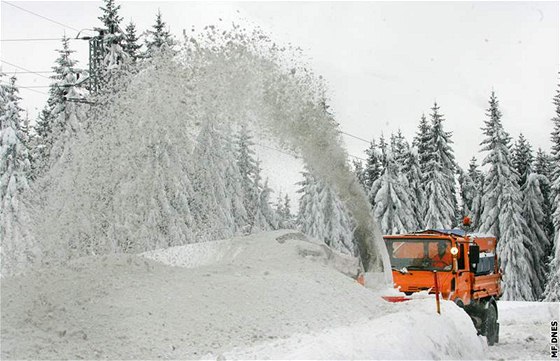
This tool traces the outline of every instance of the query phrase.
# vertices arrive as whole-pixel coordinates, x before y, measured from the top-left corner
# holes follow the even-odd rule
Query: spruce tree
[[[544,213],[544,230],[549,240],[554,240],[554,227],[552,219],[553,207],[552,191],[551,187],[552,171],[552,164],[550,156],[540,148],[538,148],[535,159],[533,168],[534,168],[536,174],[540,175],[540,190],[543,197],[543,201],[544,205],[543,209]],[[552,242],[551,242],[547,251],[547,255],[552,257]]]
[[[417,148],[413,147],[408,150],[406,155],[405,166],[403,170],[404,179],[407,181],[409,193],[411,194],[411,198],[410,202],[413,210],[414,220],[415,220],[413,230],[418,229],[422,229],[425,227],[423,218],[426,201],[424,191],[422,187],[423,181],[423,175],[420,166]]]
[[[498,107],[498,100],[492,91],[487,112],[487,118],[483,132],[486,138],[481,143],[482,151],[488,152],[482,164],[490,167],[485,176],[482,205],[482,215],[480,219],[479,230],[493,234],[498,240],[497,250],[503,271],[504,279],[502,284],[504,293],[503,297],[507,300],[534,300],[532,281],[535,277],[535,271],[531,266],[531,255],[526,246],[530,241],[527,235],[528,228],[522,213],[522,198],[518,183],[518,177],[513,165],[510,150],[510,136],[503,128],[501,121],[501,113]]]
[[[112,91],[116,90],[117,82],[118,78],[122,75],[121,73],[127,70],[123,66],[128,63],[129,57],[123,48],[125,40],[125,35],[120,26],[122,18],[119,14],[120,6],[115,4],[115,0],[104,0],[104,7],[100,7],[102,14],[98,19],[102,22],[106,31],[103,35],[102,40],[103,51],[96,55],[95,61],[99,67],[96,74],[89,74],[98,81],[98,86],[105,91]],[[92,90],[97,91],[97,89]]]
[[[16,84],[16,77],[11,77],[8,85],[0,84],[0,225],[1,275],[8,275],[18,271],[18,268],[23,266],[32,260],[31,248],[26,246],[28,239],[26,234],[28,225],[26,216],[23,209],[22,197],[29,188],[30,161],[24,133],[22,129],[24,125],[21,116],[22,109],[19,105],[20,98]],[[4,80],[4,75],[0,72],[0,82]]]
[[[411,203],[411,194],[408,187],[408,183],[399,171],[398,166],[394,161],[391,152],[388,152],[386,166],[383,175],[372,186],[369,197],[374,200],[373,212],[375,218],[380,226],[381,230],[384,234],[394,234],[410,232],[417,228],[417,223],[415,218],[413,205]]]
[[[156,18],[156,23],[152,26],[153,30],[147,30],[148,37],[145,43],[146,47],[146,52],[145,56],[153,56],[159,52],[164,48],[169,51],[173,52],[173,48],[175,44],[175,41],[173,37],[167,27],[167,24],[163,21],[161,12],[159,9]]]
[[[455,173],[456,165],[451,145],[451,133],[444,131],[443,126],[444,117],[439,112],[438,103],[434,103],[431,116],[431,124],[428,144],[429,154],[429,160],[424,175],[424,179],[427,202],[427,209],[425,215],[426,227],[430,229],[452,228],[456,224],[457,216],[457,202],[455,192]]]
[[[208,119],[203,125],[197,138],[196,145],[193,152],[190,178],[192,182],[193,190],[192,210],[197,226],[198,236],[210,240],[230,237],[234,235],[236,227],[232,209],[232,204],[228,198],[228,191],[225,180],[222,174],[227,165],[224,159],[224,141],[220,133],[217,122]]]
[[[402,134],[401,130],[399,129],[397,135],[391,134],[390,141],[390,145],[393,157],[393,159],[397,164],[399,168],[399,171],[403,171],[406,166],[408,155],[409,150],[410,146]]]
[[[255,145],[250,131],[244,122],[235,135],[235,148],[237,163],[241,178],[241,191],[243,195],[243,203],[247,216],[247,223],[249,230],[254,226],[257,213],[257,206],[259,203],[259,197],[260,191],[259,187],[260,177],[260,171],[253,148]]]
[[[545,293],[545,300],[557,302],[560,301],[560,84],[553,99],[553,103],[555,106],[555,115],[552,119],[553,125],[553,130],[551,134],[552,146],[551,156],[552,162],[552,191],[551,197],[553,200],[553,213],[552,217],[554,229],[554,246],[553,257],[549,267],[549,277]]]
[[[512,159],[514,167],[516,171],[519,176],[519,181],[518,183],[521,188],[526,182],[527,177],[532,171],[532,164],[534,160],[534,157],[532,153],[532,148],[521,132],[517,141],[514,146]]]
[[[85,119],[87,105],[79,102],[87,97],[87,91],[79,84],[79,80],[85,76],[83,70],[76,68],[77,61],[71,58],[74,51],[69,49],[69,39],[65,35],[62,40],[62,48],[57,51],[59,55],[53,68],[54,73],[52,77],[53,81],[50,86],[46,108],[40,114],[36,128],[37,135],[36,144],[37,149],[34,158],[34,175],[37,176],[53,166],[63,155],[67,153],[70,142],[76,135]]]
[[[364,185],[367,190],[369,190],[374,182],[380,177],[383,171],[382,156],[381,151],[377,147],[375,140],[374,138],[371,142],[369,147],[366,151],[367,157],[364,172],[365,172],[364,179]]]
[[[366,174],[365,170],[364,170],[362,162],[359,160],[354,160],[356,159],[352,160],[352,164],[354,173],[358,181],[364,188],[364,191],[366,188],[366,180],[367,182]]]
[[[424,114],[423,114],[421,118],[420,122],[418,126],[418,131],[415,136],[413,140],[413,144],[417,149],[420,167],[423,173],[427,170],[427,166],[431,157],[430,148],[431,131],[431,127]]]
[[[140,55],[139,52],[141,47],[138,43],[139,38],[136,34],[136,26],[131,20],[130,23],[126,26],[125,31],[125,36],[123,44],[123,49],[129,56],[132,61],[136,61]]]
[[[324,242],[332,248],[344,253],[354,255],[356,250],[353,240],[353,231],[354,227],[353,222],[346,208],[332,188],[323,181],[314,176],[312,173],[306,170],[302,173],[304,180],[297,183],[301,188],[298,191],[301,195],[299,202],[299,212],[296,221],[297,227],[304,233]]]
[[[527,224],[528,237],[527,239],[528,243],[524,246],[529,250],[531,257],[529,260],[531,263],[531,267],[534,271],[534,276],[532,280],[532,288],[535,299],[540,299],[547,281],[547,277],[548,257],[547,252],[551,243],[545,231],[544,206],[544,198],[540,189],[540,184],[545,178],[534,173],[528,173],[526,177],[526,181],[522,188],[523,200],[523,217]]]
[[[477,161],[474,156],[469,163],[469,168],[467,172],[467,176],[472,182],[471,188],[467,192],[465,199],[468,203],[469,208],[470,212],[469,215],[471,219],[471,227],[476,229],[478,226],[482,211],[482,204],[484,184],[484,176],[482,172],[478,169]]]

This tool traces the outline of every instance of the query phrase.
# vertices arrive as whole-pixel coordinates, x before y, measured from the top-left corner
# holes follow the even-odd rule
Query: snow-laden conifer
[[[413,207],[411,203],[411,193],[408,187],[408,183],[404,177],[400,172],[396,163],[393,159],[391,152],[386,153],[386,166],[383,174],[372,186],[369,197],[374,200],[374,204],[373,208],[374,216],[384,234],[396,234],[403,233],[415,230],[417,226]]]
[[[555,106],[555,115],[552,119],[553,125],[553,130],[551,134],[552,145],[551,156],[552,162],[551,179],[552,181],[551,194],[553,210],[552,220],[554,229],[554,243],[553,258],[549,267],[549,278],[545,292],[545,300],[559,302],[560,300],[560,84],[553,99],[553,103]]]
[[[8,275],[18,271],[22,267],[31,262],[34,255],[29,245],[28,224],[29,218],[22,208],[23,195],[29,188],[29,181],[30,165],[28,151],[23,130],[23,120],[21,116],[21,111],[15,77],[12,77],[7,85],[0,84],[0,228],[0,255],[1,259],[0,270],[0,275]],[[0,80],[4,81],[4,75],[0,72]]]
[[[451,132],[444,131],[443,126],[443,115],[439,114],[439,106],[435,103],[432,109],[431,118],[431,124],[428,145],[429,159],[424,174],[424,180],[427,203],[425,217],[426,227],[430,229],[452,228],[456,224],[457,202],[455,192],[455,173],[456,165],[454,155],[451,146]]]
[[[218,127],[218,123],[213,120],[205,120],[197,138],[192,157],[192,163],[190,169],[190,178],[193,186],[192,203],[192,211],[196,220],[198,237],[209,240],[230,237],[235,233],[236,223],[233,214],[232,204],[229,198],[226,180],[223,176],[223,172],[228,166],[224,157],[224,147],[226,143]]]
[[[352,165],[353,171],[360,184],[366,189],[366,182],[367,180],[365,171],[363,165],[361,161],[356,159],[352,159]]]
[[[395,134],[391,134],[390,140],[390,144],[393,160],[393,161],[397,163],[400,172],[403,172],[406,165],[408,159],[408,155],[410,146],[403,135],[400,128],[395,136]]]
[[[530,261],[532,256],[525,246],[530,243],[527,234],[528,228],[522,213],[522,196],[517,181],[518,177],[512,163],[510,149],[510,136],[503,128],[501,121],[501,113],[498,107],[498,100],[492,91],[487,112],[488,118],[483,129],[485,137],[481,144],[482,148],[487,154],[483,161],[483,165],[488,165],[489,169],[485,176],[482,206],[483,211],[479,224],[479,229],[483,232],[487,232],[496,236],[498,240],[498,245],[497,249],[504,275],[503,283],[504,299],[509,300],[534,300],[534,294],[532,288],[532,282],[535,278],[535,272]]]
[[[353,240],[353,231],[354,227],[353,222],[346,208],[332,188],[328,186],[325,182],[317,178],[308,170],[303,173],[304,180],[297,183],[301,187],[298,191],[301,195],[299,202],[299,211],[296,222],[299,229],[303,232],[324,242],[334,249],[347,254],[354,254],[356,250]]]
[[[59,55],[53,68],[55,74],[51,77],[53,81],[50,86],[46,108],[40,114],[36,127],[37,136],[34,141],[34,175],[38,176],[53,166],[69,149],[70,144],[78,132],[86,116],[87,104],[79,103],[87,97],[87,92],[80,82],[86,76],[84,71],[76,67],[77,61],[71,58],[74,51],[69,48],[69,39],[65,35],[62,40],[62,48],[57,51]]]
[[[403,170],[404,179],[408,182],[408,189],[411,195],[410,201],[413,211],[414,219],[415,221],[412,230],[416,229],[419,230],[425,228],[425,225],[423,219],[424,211],[426,200],[424,191],[422,187],[423,183],[423,177],[419,162],[418,151],[416,147],[412,147],[407,150],[405,161],[405,166]]]
[[[154,55],[160,51],[164,49],[172,52],[175,45],[175,41],[168,28],[167,24],[163,20],[162,15],[160,10],[158,8],[158,12],[156,16],[156,21],[154,25],[152,25],[152,30],[148,30],[147,33],[148,34],[145,43],[146,47],[146,51],[145,56],[149,57]]]
[[[418,126],[418,130],[413,140],[412,145],[416,147],[418,151],[419,164],[422,171],[426,171],[428,163],[431,157],[430,148],[430,141],[431,127],[424,114],[423,114],[420,121]]]
[[[519,177],[519,181],[518,183],[520,187],[523,187],[526,182],[528,176],[532,171],[532,164],[534,160],[534,157],[532,153],[532,148],[530,144],[521,132],[514,146],[513,151],[512,161],[515,169]]]
[[[250,230],[254,226],[260,191],[258,184],[260,181],[260,170],[255,155],[253,137],[249,129],[245,123],[242,123],[239,129],[235,135],[235,146],[237,165],[240,173],[241,191],[243,195],[243,202],[247,217],[246,222]]]
[[[461,187],[461,195],[463,199],[463,216],[469,216],[471,220],[471,227],[475,230],[478,226],[482,211],[482,204],[484,184],[484,175],[478,168],[477,161],[474,156],[469,163],[469,168],[465,174],[465,178]]]
[[[276,204],[274,208],[277,215],[278,223],[278,229],[290,229],[295,227],[295,222],[294,217],[291,212],[290,199],[287,193],[282,198],[282,194],[279,192],[277,199]]]
[[[123,49],[129,56],[132,61],[136,61],[140,54],[139,52],[141,47],[138,43],[139,38],[136,33],[136,26],[131,20],[127,26],[126,25],[125,32],[125,36],[123,44]]]
[[[554,227],[552,219],[553,207],[552,191],[551,187],[552,181],[552,162],[550,156],[540,148],[538,148],[533,167],[536,173],[541,176],[540,179],[540,190],[543,197],[544,207],[543,205],[544,217],[544,230],[547,235],[548,239],[552,241],[554,238]],[[553,243],[551,242],[547,251],[547,255],[552,256]]]
[[[272,189],[268,185],[268,179],[265,180],[264,184],[261,184],[260,175],[260,171],[254,185],[257,197],[257,201],[255,215],[254,224],[252,228],[252,232],[273,230],[278,228],[278,217],[271,205],[270,200]]]
[[[535,276],[532,280],[532,288],[535,299],[540,299],[547,281],[548,256],[547,252],[550,246],[551,242],[545,231],[544,206],[544,198],[540,189],[540,183],[546,180],[544,177],[535,173],[527,173],[526,180],[521,190],[523,194],[523,216],[527,224],[528,237],[526,247],[529,251],[533,272]]]
[[[375,139],[373,139],[370,144],[369,148],[365,151],[367,156],[364,169],[365,177],[364,183],[365,189],[369,190],[374,182],[380,177],[383,171],[383,166],[382,155],[380,150],[376,144]]]

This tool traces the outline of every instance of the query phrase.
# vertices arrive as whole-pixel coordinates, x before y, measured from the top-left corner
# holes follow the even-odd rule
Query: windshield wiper
[[[396,268],[397,267],[392,267],[392,271],[393,270],[400,272],[401,274],[405,274],[409,273],[406,267],[404,267],[400,269]]]

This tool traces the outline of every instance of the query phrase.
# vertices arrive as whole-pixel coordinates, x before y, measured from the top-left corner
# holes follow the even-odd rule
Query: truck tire
[[[487,309],[486,314],[485,320],[482,326],[482,334],[486,336],[488,345],[492,346],[498,342],[499,338],[499,326],[497,322],[497,312],[494,304],[490,304]]]

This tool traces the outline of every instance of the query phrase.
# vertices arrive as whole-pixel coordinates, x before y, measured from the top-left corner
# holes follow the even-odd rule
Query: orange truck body
[[[497,305],[496,301],[502,293],[501,286],[501,274],[496,249],[498,240],[493,236],[470,234],[461,230],[430,230],[408,234],[384,236],[391,262],[394,287],[408,295],[416,292],[425,291],[435,294],[435,287],[434,270],[437,278],[439,291],[444,299],[451,300],[467,311],[480,333],[484,334],[484,329],[488,328],[490,333],[496,331],[495,342],[498,340]],[[486,324],[489,306],[494,308],[496,330],[491,329]]]

